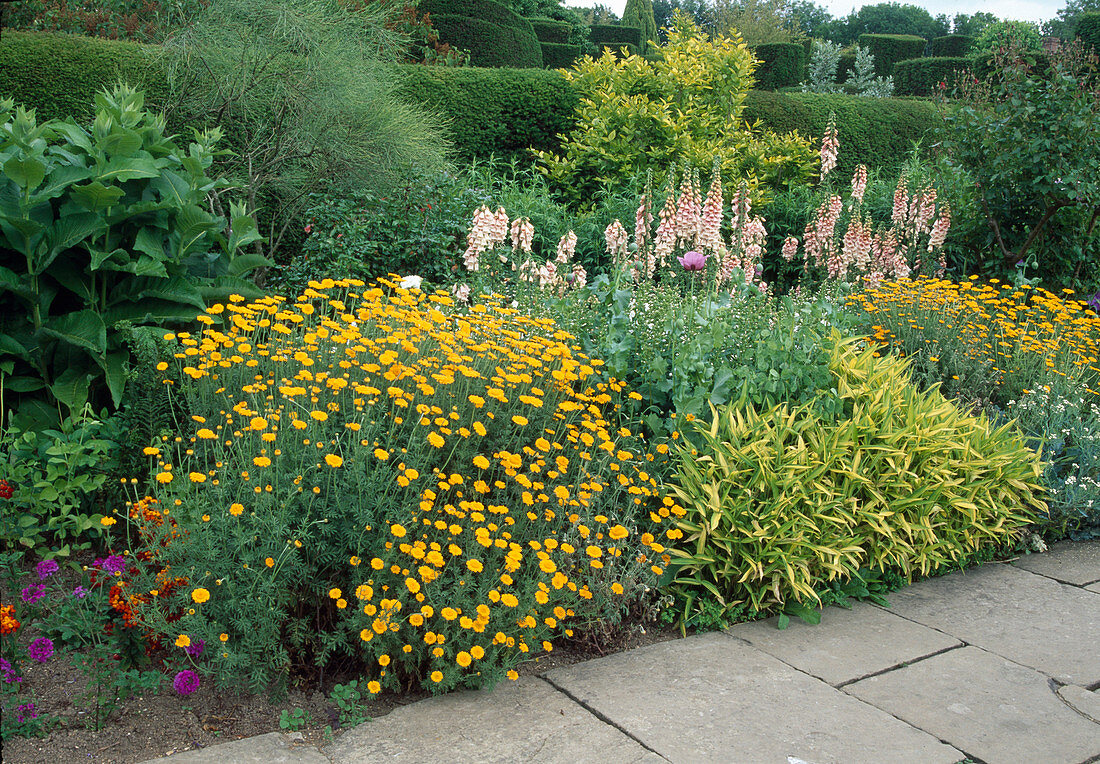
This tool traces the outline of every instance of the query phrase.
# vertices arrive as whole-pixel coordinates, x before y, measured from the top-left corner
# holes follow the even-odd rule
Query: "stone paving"
[[[455,693],[414,703],[343,733],[321,752],[276,733],[170,756],[169,764],[212,764],[216,762],[293,762],[297,764],[401,762],[718,762],[796,764],[920,763],[1049,764],[1100,762],[1100,542],[1061,542],[1049,552],[924,581],[890,595],[890,608],[863,603],[827,610],[817,626],[796,622],[780,632],[772,619],[650,646],[550,671],[487,691]]]

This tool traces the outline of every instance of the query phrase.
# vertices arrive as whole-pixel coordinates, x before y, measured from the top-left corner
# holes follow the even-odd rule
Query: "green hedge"
[[[870,49],[875,61],[875,72],[877,76],[892,76],[895,64],[899,61],[919,58],[923,55],[928,42],[925,38],[911,35],[863,34],[859,36],[859,45]]]
[[[595,24],[590,27],[590,40],[601,50],[604,46],[617,47],[624,45],[630,45],[637,49],[641,48],[641,29],[637,27],[605,24]]]
[[[405,75],[400,92],[411,101],[431,108],[449,120],[449,131],[460,159],[482,158],[493,154],[505,158],[530,159],[526,149],[558,150],[561,143],[556,135],[570,131],[575,123],[574,115],[579,99],[560,74],[552,71],[528,69],[493,69],[428,67],[408,65],[399,67]]]
[[[753,50],[754,56],[761,61],[755,72],[756,87],[765,90],[773,90],[798,84],[802,81],[805,62],[804,46],[798,43],[772,43],[759,45]]]
[[[156,107],[164,102],[166,87],[164,77],[150,64],[156,48],[133,43],[61,34],[4,30],[0,43],[0,98],[11,97],[16,103],[36,108],[38,120],[74,118],[83,125],[94,117],[94,93],[121,81],[145,90],[147,107]]]
[[[417,9],[423,13],[430,13],[433,26],[438,32],[441,41],[470,51],[472,65],[480,67],[508,67],[525,68],[542,66],[542,54],[539,41],[530,22],[504,6],[489,0],[421,0]]]
[[[934,94],[940,82],[945,82],[949,88],[954,86],[957,72],[971,72],[971,60],[966,57],[930,57],[897,62],[893,74],[896,94],[900,96],[930,96]]]
[[[542,43],[567,44],[572,27],[566,22],[544,17],[536,17],[528,19],[538,39]]]
[[[544,65],[547,69],[570,68],[582,54],[581,46],[543,42],[541,44]]]
[[[865,164],[872,168],[894,171],[909,157],[914,141],[921,139],[938,120],[938,113],[931,102],[894,99],[874,99],[842,95],[826,95],[807,93],[778,93],[754,90],[746,98],[743,116],[748,121],[758,121],[764,126],[782,134],[796,129],[800,134],[819,140],[824,133],[830,114],[835,112],[840,145],[837,167],[841,176],[852,174],[858,164]]]
[[[949,35],[935,38],[929,42],[928,57],[962,57],[968,55],[973,44],[974,37],[966,35]]]
[[[1100,13],[1096,12],[1090,12],[1079,15],[1077,23],[1075,33],[1086,45],[1090,45],[1100,52]]]

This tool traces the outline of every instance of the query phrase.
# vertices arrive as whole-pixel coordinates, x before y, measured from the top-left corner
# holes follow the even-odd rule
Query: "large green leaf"
[[[189,182],[176,172],[169,170],[161,171],[160,176],[151,180],[149,186],[160,195],[162,200],[172,202],[174,207],[181,208],[192,202],[193,191]]]
[[[2,170],[4,175],[21,189],[26,190],[35,190],[45,177],[47,168],[45,163],[33,157],[21,156],[14,156],[3,163]]]
[[[85,185],[72,187],[71,198],[79,205],[90,211],[95,212],[114,206],[124,195],[124,191],[120,188],[106,185],[97,180]]]
[[[191,205],[181,210],[177,216],[175,222],[179,235],[178,248],[173,257],[181,260],[186,257],[197,244],[209,233],[224,225],[224,221],[215,217],[195,205]]]
[[[85,212],[65,215],[59,218],[48,232],[46,242],[47,248],[44,254],[34,262],[32,271],[35,275],[43,273],[60,253],[74,246],[83,240],[97,236],[105,230],[106,225],[100,216],[92,212]]]
[[[12,392],[33,392],[42,389],[45,385],[44,381],[38,377],[26,376],[13,376],[5,375],[3,378],[3,388]]]
[[[241,276],[257,268],[264,267],[273,267],[274,263],[264,256],[254,253],[243,253],[232,260],[229,265],[228,272],[230,276]]]
[[[72,185],[88,179],[92,173],[87,167],[64,165],[53,168],[47,177],[43,186],[34,192],[34,200],[39,201],[45,201],[61,195]]]
[[[103,354],[106,349],[106,327],[102,318],[95,312],[91,310],[83,310],[76,312],[62,315],[52,319],[41,328],[42,333],[59,339],[70,344],[83,348],[94,354]]]
[[[150,226],[143,226],[136,236],[132,247],[135,251],[143,253],[157,260],[163,260],[165,256],[165,251],[163,243],[163,231],[157,228]]]
[[[103,358],[96,359],[100,366],[104,371],[106,381],[113,403],[116,407],[120,406],[126,382],[126,375],[125,370],[128,354],[124,351],[116,351],[108,354]]]
[[[150,298],[139,302],[125,303],[113,307],[106,311],[103,317],[106,324],[114,326],[121,321],[127,321],[134,324],[169,322],[183,322],[192,321],[201,311],[191,306],[174,301],[162,300]]]
[[[96,148],[105,153],[124,155],[117,158],[130,160],[130,156],[141,149],[143,142],[141,136],[135,131],[118,126],[108,134],[98,139]]]
[[[151,284],[140,292],[140,299],[152,298],[190,305],[205,311],[206,305],[202,293],[196,285],[180,274],[167,279],[150,280]]]
[[[82,408],[87,401],[91,376],[86,368],[82,368],[78,366],[69,366],[62,372],[50,387],[50,391],[56,399],[72,411],[76,411]]]
[[[62,258],[55,260],[46,273],[63,287],[78,296],[86,304],[94,303],[98,296],[93,292],[92,277],[89,271],[79,265],[74,258]]]
[[[111,182],[123,182],[136,179],[147,178],[154,178],[160,176],[160,171],[151,156],[121,156],[113,158],[96,173],[97,180]]]
[[[21,358],[25,360],[29,360],[30,356],[28,349],[14,337],[8,334],[0,333],[0,352]]]
[[[30,280],[28,276],[21,276],[14,271],[6,267],[0,266],[0,293],[7,291],[15,294],[28,303],[34,304],[36,296],[31,286]]]

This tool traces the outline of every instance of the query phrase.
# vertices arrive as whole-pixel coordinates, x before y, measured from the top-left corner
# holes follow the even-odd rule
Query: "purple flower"
[[[17,683],[22,682],[22,677],[16,676],[15,670],[7,659],[0,658],[0,673],[1,677],[5,683]]]
[[[41,560],[36,566],[36,570],[40,580],[45,580],[57,572],[59,567],[56,561],[52,560]]]
[[[708,256],[696,251],[688,251],[682,257],[678,257],[679,261],[684,268],[689,271],[702,271],[705,267]]]
[[[90,593],[88,589],[82,586],[78,586],[73,590],[72,594],[73,598],[82,599]]]
[[[28,652],[31,658],[41,663],[45,663],[54,653],[54,646],[51,639],[45,637],[41,637],[34,640],[28,648]]]
[[[184,696],[191,695],[199,686],[200,682],[198,674],[189,668],[178,672],[173,681],[173,686],[177,693]]]
[[[125,559],[120,555],[111,555],[104,559],[98,559],[94,562],[94,566],[100,568],[105,571],[112,574],[121,573],[125,568]]]
[[[26,587],[22,590],[21,595],[22,601],[29,604],[36,602],[42,598],[45,594],[45,586],[42,584],[34,584]]]
[[[18,706],[16,709],[16,721],[20,723],[38,718],[33,702]]]
[[[205,640],[200,639],[193,642],[185,648],[185,652],[192,657],[199,658],[203,652],[205,645]]]

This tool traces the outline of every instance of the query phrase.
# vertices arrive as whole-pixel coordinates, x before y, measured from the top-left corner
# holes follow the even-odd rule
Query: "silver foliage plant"
[[[857,46],[855,66],[844,83],[840,84],[837,80],[841,54],[841,45],[828,41],[814,40],[809,67],[809,78],[802,86],[803,92],[824,93],[852,93],[859,96],[880,98],[893,96],[894,86],[892,77],[876,77],[874,73],[874,57],[868,48]]]

